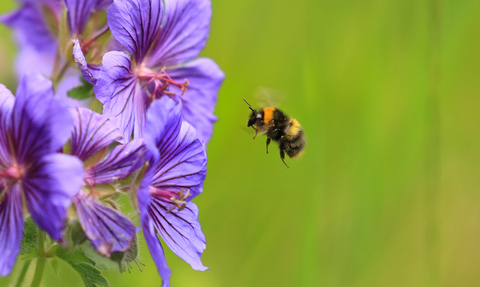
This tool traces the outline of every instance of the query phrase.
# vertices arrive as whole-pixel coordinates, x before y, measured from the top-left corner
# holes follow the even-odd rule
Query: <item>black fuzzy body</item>
[[[291,119],[282,111],[278,109],[269,107],[258,111],[252,109],[251,115],[247,124],[248,127],[254,127],[257,133],[260,132],[267,135],[267,154],[268,152],[268,146],[271,140],[277,142],[279,146],[281,159],[286,164],[284,160],[285,153],[291,158],[300,156],[306,145],[305,134],[303,130],[295,119]]]
[[[295,135],[291,137],[287,137],[285,136],[280,138],[280,140],[278,141],[280,149],[285,151],[290,158],[294,157],[299,156],[305,147],[306,143],[304,131],[301,128],[298,133]]]

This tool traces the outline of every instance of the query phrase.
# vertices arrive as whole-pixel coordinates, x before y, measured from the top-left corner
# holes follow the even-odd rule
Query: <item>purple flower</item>
[[[108,152],[106,152],[107,147],[114,143],[122,137],[117,128],[106,118],[90,110],[83,108],[75,108],[71,110],[74,120],[74,129],[71,140],[71,154],[76,156],[86,163],[85,174],[83,187],[73,199],[76,208],[80,223],[84,230],[87,237],[96,251],[103,256],[109,257],[112,252],[124,252],[130,249],[135,236],[135,225],[126,217],[119,212],[99,202],[95,198],[101,195],[107,195],[98,190],[97,185],[112,183],[128,176],[143,163],[143,154],[145,150],[143,140],[135,140],[123,145],[118,145]]]
[[[78,39],[76,39],[74,43],[73,50],[73,54],[74,60],[77,64],[83,76],[86,81],[93,85],[95,85],[99,76],[99,71],[100,73],[101,66],[98,65],[88,64],[84,55],[82,48]]]
[[[76,35],[80,36],[83,32],[91,14],[96,10],[106,9],[114,0],[63,0],[66,6],[67,10],[67,17],[71,35]]]
[[[54,35],[50,29],[47,22],[52,21],[59,23],[61,17],[62,3],[58,0],[25,0],[19,1],[21,6],[18,10],[2,16],[0,21],[12,28],[15,32],[15,37],[20,47],[17,63],[17,75],[22,75],[29,72],[36,72],[48,75],[52,75],[55,58],[55,54],[57,51],[57,43]]]
[[[30,75],[23,78],[19,85],[16,99],[4,86],[0,86],[0,255],[0,275],[5,276],[10,273],[20,249],[20,243],[23,233],[23,212],[22,197],[24,199],[32,218],[40,228],[44,230],[55,240],[61,240],[67,217],[67,209],[71,202],[71,198],[80,188],[83,177],[83,169],[82,164],[76,157],[57,153],[70,137],[72,126],[72,118],[67,108],[54,98],[51,86],[51,82],[38,75]]]
[[[20,47],[20,52],[17,61],[17,74],[22,75],[29,72],[36,72],[51,76],[58,76],[63,65],[68,66],[68,61],[63,54],[66,43],[59,43],[60,34],[65,32],[60,29],[62,26],[62,15],[64,4],[67,10],[67,19],[69,31],[65,40],[69,41],[80,38],[82,48],[85,53],[97,46],[94,42],[103,34],[108,31],[108,24],[100,25],[94,29],[91,35],[84,35],[84,31],[92,13],[106,9],[114,0],[21,0],[19,9],[2,17],[0,21],[14,29],[17,40]],[[72,70],[68,70],[67,75],[75,74]],[[66,90],[70,89],[74,85],[70,85]],[[56,70],[54,71],[56,61],[57,63]]]
[[[88,40],[81,43],[79,39],[83,38],[82,34],[89,19],[91,14],[96,10],[103,10],[113,3],[113,0],[64,0],[68,11],[69,24],[73,39],[77,37],[74,41],[73,52],[73,57],[86,81],[95,86],[101,66],[99,65],[89,64],[88,65],[84,55],[92,48],[94,42],[109,29],[107,23],[97,31],[92,34]],[[106,50],[115,50],[111,48]]]
[[[182,113],[185,119],[195,127],[201,140],[208,142],[213,132],[213,123],[217,120],[213,113],[216,103],[218,90],[224,78],[224,74],[212,60],[207,58],[196,58],[205,45],[209,32],[209,26],[211,15],[211,2],[206,0],[115,0],[106,13],[112,34],[131,55],[131,57],[123,52],[108,52],[103,59],[103,66],[95,90],[96,97],[104,104],[104,114],[112,118],[116,126],[120,128],[125,140],[131,139],[132,133],[135,139],[143,136],[147,108],[154,100],[166,95],[180,95],[183,105]]]
[[[148,246],[163,281],[163,286],[169,286],[170,270],[167,266],[162,246],[157,236],[159,235],[174,253],[191,265],[193,269],[203,271],[207,269],[201,262],[200,257],[206,246],[205,238],[198,220],[198,207],[190,201],[203,191],[203,184],[206,174],[206,156],[204,147],[196,135],[195,129],[188,123],[182,119],[182,105],[169,97],[162,97],[151,105],[148,111],[145,129],[145,143],[150,153],[149,166],[141,183],[137,194],[137,198],[144,235]]]

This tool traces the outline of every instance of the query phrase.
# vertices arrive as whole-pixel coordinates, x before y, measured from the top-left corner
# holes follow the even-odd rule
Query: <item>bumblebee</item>
[[[278,143],[280,151],[280,156],[282,161],[288,169],[288,166],[285,161],[285,153],[291,158],[297,158],[301,156],[306,145],[305,134],[299,123],[296,119],[290,118],[282,111],[273,107],[268,107],[258,111],[252,108],[252,107],[245,98],[244,100],[252,112],[249,118],[247,125],[255,130],[254,140],[259,133],[267,135],[266,147],[266,151],[268,155],[268,147],[272,140]]]

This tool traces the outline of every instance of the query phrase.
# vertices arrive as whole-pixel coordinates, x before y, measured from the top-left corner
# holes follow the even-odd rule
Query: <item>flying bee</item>
[[[289,168],[284,159],[285,157],[285,153],[291,158],[297,158],[301,156],[306,144],[305,136],[304,132],[299,123],[296,119],[290,118],[282,111],[273,107],[267,107],[261,110],[255,110],[245,98],[244,100],[248,105],[252,112],[246,126],[251,127],[255,130],[254,140],[259,133],[267,135],[266,147],[266,151],[268,155],[268,147],[271,141],[272,140],[278,143],[280,151],[280,156],[283,163]]]

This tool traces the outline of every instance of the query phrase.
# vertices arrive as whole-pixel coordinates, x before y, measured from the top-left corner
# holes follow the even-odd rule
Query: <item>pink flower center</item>
[[[3,170],[0,170],[0,177],[15,181],[20,180],[23,173],[23,171],[20,167],[14,166],[12,166],[8,168]]]
[[[153,71],[148,68],[144,66],[137,67],[137,74],[138,78],[146,82],[144,87],[152,83],[154,84],[154,89],[152,95],[152,101],[154,101],[158,92],[162,95],[162,94],[169,95],[175,95],[175,93],[167,90],[169,85],[174,85],[180,88],[182,95],[188,90],[187,87],[190,84],[187,78],[184,83],[177,82],[170,77],[166,71],[165,65],[160,71]]]
[[[190,195],[190,190],[186,190],[182,189],[181,190],[176,192],[174,191],[169,191],[156,188],[152,186],[149,187],[151,195],[165,199],[170,202],[173,206],[167,211],[169,212],[176,208],[180,211],[184,209],[185,208],[187,203],[186,200],[191,194]]]
[[[22,169],[16,166],[12,166],[6,169],[0,169],[0,184],[4,192],[8,194],[10,193],[9,186],[9,181],[12,182],[16,182],[21,179],[21,178],[23,171]],[[1,198],[3,198],[4,193],[2,191],[1,193],[2,197],[1,196],[0,201],[1,203]]]

